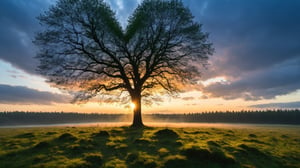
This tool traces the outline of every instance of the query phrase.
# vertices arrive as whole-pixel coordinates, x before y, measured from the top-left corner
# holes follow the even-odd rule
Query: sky
[[[249,0],[245,1],[237,0],[183,0],[184,5],[189,8],[197,21],[203,25],[203,31],[209,33],[209,41],[213,43],[215,50],[214,54],[209,58],[209,65],[203,72],[199,87],[184,93],[180,93],[176,99],[167,95],[163,96],[163,101],[155,103],[151,106],[143,106],[143,113],[180,113],[235,110],[287,108],[300,108],[300,1],[290,0]],[[36,70],[38,62],[35,58],[37,49],[32,42],[36,33],[42,29],[36,17],[57,2],[54,0],[0,0],[0,111],[48,111],[112,113],[131,113],[132,109],[126,108],[119,103],[109,104],[95,102],[83,104],[70,104],[71,97],[66,93],[50,86]],[[126,26],[128,18],[142,0],[106,0],[115,13],[122,26]]]

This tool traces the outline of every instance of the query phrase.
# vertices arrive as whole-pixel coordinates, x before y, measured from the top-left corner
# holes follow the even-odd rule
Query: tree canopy
[[[37,58],[41,61],[38,70],[47,77],[48,81],[57,87],[67,90],[75,95],[75,101],[84,101],[100,95],[102,99],[109,101],[116,100],[115,95],[119,97],[118,102],[129,97],[135,104],[133,125],[137,126],[142,125],[141,119],[135,124],[135,119],[141,117],[141,98],[151,97],[155,93],[163,90],[171,94],[181,90],[184,85],[193,84],[199,79],[201,66],[206,63],[208,56],[213,53],[212,44],[208,42],[208,34],[202,32],[201,25],[195,21],[190,11],[180,0],[144,0],[135,10],[129,19],[127,26],[123,29],[109,6],[102,0],[59,0],[56,5],[52,6],[49,10],[42,14],[38,18],[45,29],[36,35],[35,42],[40,50]]]

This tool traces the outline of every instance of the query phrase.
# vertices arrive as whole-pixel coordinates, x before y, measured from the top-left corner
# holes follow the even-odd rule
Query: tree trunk
[[[133,117],[133,122],[131,126],[132,127],[139,128],[144,126],[142,121],[141,108],[141,92],[136,92],[135,94],[131,96],[132,100],[132,104],[133,102],[135,106],[133,112],[134,112]]]

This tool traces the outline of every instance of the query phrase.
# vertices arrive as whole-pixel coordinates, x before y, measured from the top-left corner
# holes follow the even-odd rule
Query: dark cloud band
[[[0,104],[32,104],[37,105],[35,104],[49,105],[55,103],[66,103],[70,102],[70,98],[68,96],[49,92],[40,91],[21,86],[13,86],[0,84]]]

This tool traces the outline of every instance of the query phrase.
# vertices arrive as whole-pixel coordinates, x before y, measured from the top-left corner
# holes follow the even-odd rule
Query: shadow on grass
[[[35,137],[34,133],[25,133],[23,134],[21,134],[14,137],[16,138],[34,138]]]
[[[178,148],[182,146],[183,145],[179,140],[181,139],[179,135],[174,131],[170,129],[161,129],[163,130],[158,130],[158,131],[154,133],[154,135],[153,139],[157,140],[156,141],[156,146],[159,146],[165,148],[171,152],[172,153],[178,150]]]
[[[245,144],[242,144],[238,146],[239,148],[238,150],[233,153],[236,158],[238,158],[239,161],[245,165],[253,165],[256,167],[264,167],[267,165],[271,168],[279,168],[286,167],[279,161],[280,159],[273,156],[269,154],[267,154],[254,147],[249,146]]]
[[[236,161],[236,160],[230,157],[226,156],[224,152],[220,149],[219,148],[214,146],[213,149],[207,150],[209,149],[203,149],[196,147],[194,147],[182,150],[182,154],[187,157],[188,162],[186,163],[189,163],[187,167],[226,167],[231,168],[240,167],[240,166]]]

